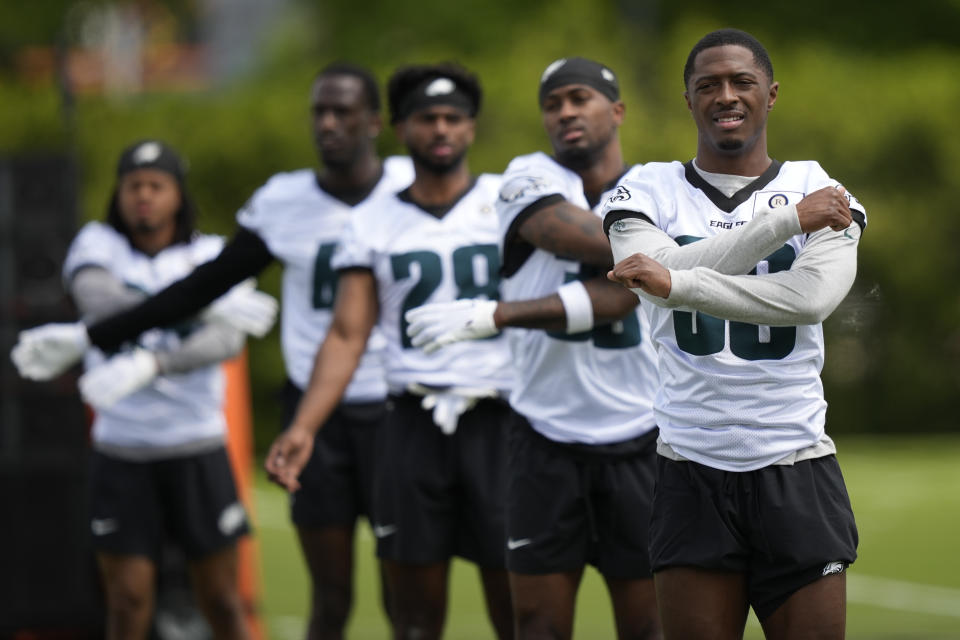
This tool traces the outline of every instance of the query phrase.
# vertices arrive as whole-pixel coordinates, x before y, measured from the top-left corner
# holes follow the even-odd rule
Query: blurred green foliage
[[[122,99],[80,95],[66,110],[57,87],[25,87],[11,81],[12,44],[57,26],[48,16],[32,29],[0,28],[0,149],[7,153],[74,152],[80,166],[83,219],[101,218],[111,188],[117,152],[134,139],[156,135],[182,150],[191,162],[190,187],[202,210],[201,227],[230,235],[235,211],[272,173],[315,164],[307,122],[308,89],[314,73],[327,62],[340,58],[368,65],[384,80],[394,67],[409,62],[456,60],[479,73],[486,92],[470,162],[474,171],[500,172],[514,155],[547,148],[535,99],[541,69],[558,56],[581,55],[604,61],[619,73],[628,115],[620,136],[629,162],[691,158],[697,138],[682,98],[681,70],[691,45],[707,31],[731,24],[752,32],[768,46],[781,87],[769,128],[770,154],[780,160],[816,159],[866,205],[870,223],[861,246],[858,282],[845,303],[826,324],[827,360],[824,372],[831,432],[946,431],[955,429],[954,406],[960,387],[960,296],[954,283],[960,272],[960,257],[953,244],[960,236],[960,217],[955,212],[960,191],[960,126],[960,83],[955,82],[960,63],[960,2],[912,2],[909,11],[885,11],[883,1],[865,15],[861,3],[817,1],[799,8],[759,11],[696,0],[679,5],[655,0],[584,3],[575,0],[498,2],[422,0],[415,12],[403,3],[374,0],[364,3],[291,1],[263,49],[258,67],[231,84],[197,92],[141,94]],[[276,333],[250,346],[259,447],[271,439],[278,420],[274,393],[283,377]],[[400,151],[389,130],[379,140],[383,154]],[[277,293],[279,268],[267,271],[264,286]],[[178,14],[189,10],[189,3],[174,3]]]

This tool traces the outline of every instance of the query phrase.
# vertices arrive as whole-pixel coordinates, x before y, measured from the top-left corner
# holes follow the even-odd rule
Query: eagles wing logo
[[[624,201],[631,199],[631,194],[627,188],[619,184],[613,194],[608,198],[608,202],[613,203],[613,202]]]
[[[455,83],[450,79],[443,76],[432,81],[424,90],[425,95],[429,96],[446,95],[454,92],[456,88]]]
[[[135,149],[133,153],[132,158],[135,164],[144,164],[153,162],[159,158],[162,152],[162,148],[158,143],[150,141],[142,144]]]
[[[530,176],[523,176],[512,179],[501,187],[499,195],[500,200],[507,202],[513,202],[525,196],[545,191],[548,185],[544,180],[538,177]]]

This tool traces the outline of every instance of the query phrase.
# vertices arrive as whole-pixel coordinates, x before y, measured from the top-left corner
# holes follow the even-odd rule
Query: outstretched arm
[[[535,328],[551,330],[567,330],[571,316],[560,294],[555,293],[538,299],[498,302],[494,314],[494,325],[500,329],[508,327]],[[594,324],[606,324],[620,319],[637,306],[638,300],[627,291],[602,277],[598,277],[582,281],[582,285],[589,298]]]
[[[638,300],[630,291],[601,277],[581,281],[575,281],[562,286],[558,292],[538,299],[504,302],[471,299],[428,304],[407,311],[408,330],[412,344],[430,353],[455,342],[484,338],[494,334],[500,329],[510,327],[535,328],[575,333],[588,330],[597,324],[604,324],[621,319],[636,307]]]
[[[350,381],[364,352],[368,338],[377,320],[379,313],[376,284],[373,273],[365,269],[350,269],[340,273],[332,323],[324,341],[317,352],[309,383],[290,426],[276,438],[267,455],[265,467],[270,479],[290,491],[299,489],[298,476],[309,459],[315,435],[334,410]]]
[[[215,259],[199,266],[188,276],[164,289],[132,309],[90,325],[87,330],[91,344],[111,351],[149,328],[172,325],[195,314],[240,282],[258,274],[273,261],[273,257],[260,237],[252,232],[241,227],[232,239]]]
[[[68,290],[83,320],[89,323],[119,313],[140,303],[146,298],[146,294],[128,287],[118,278],[105,268],[92,265],[78,269],[68,284]]]
[[[245,334],[231,326],[213,322],[204,325],[195,331],[177,348],[163,351],[150,351],[141,347],[115,355],[105,362],[91,369],[81,376],[77,384],[85,401],[97,408],[108,408],[123,398],[147,386],[157,377],[167,374],[182,373],[220,362],[236,355],[243,347]]]
[[[227,323],[214,321],[202,324],[172,350],[150,351],[141,347],[118,354],[83,374],[79,380],[79,387],[84,400],[98,408],[106,408],[149,384],[158,376],[170,373],[181,373],[220,362],[236,355],[244,347],[244,333]],[[71,281],[70,292],[80,311],[85,317],[104,312],[114,312],[137,303],[144,295],[124,286],[123,282],[107,270],[99,267],[86,267],[77,272]],[[240,298],[263,294],[250,287],[241,287],[230,293],[231,297]]]
[[[273,258],[260,238],[251,232],[241,229],[217,258],[200,266],[190,275],[128,310],[87,327],[82,323],[61,323],[44,325],[20,332],[11,356],[22,376],[37,380],[52,379],[80,360],[84,352],[91,344],[107,351],[114,351],[124,342],[134,338],[147,329],[174,324],[193,315],[238,283],[261,271]],[[272,326],[276,310],[276,301],[262,297],[252,297],[242,306],[229,306],[231,296],[225,296],[229,312],[221,315],[221,319],[248,333],[261,336]]]

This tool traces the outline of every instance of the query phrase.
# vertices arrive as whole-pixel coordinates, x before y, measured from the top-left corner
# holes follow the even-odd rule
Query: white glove
[[[19,332],[18,342],[11,351],[11,358],[22,377],[40,381],[49,380],[59,375],[81,359],[90,344],[85,325],[78,323],[52,323]]]
[[[404,317],[408,321],[407,333],[411,338],[411,344],[429,354],[445,346],[459,341],[481,339],[495,334],[499,331],[494,322],[494,313],[497,307],[497,301],[477,299],[464,299],[451,302],[426,304],[407,311]]]
[[[433,410],[432,415],[434,423],[439,427],[444,434],[451,435],[456,431],[460,416],[471,409],[480,399],[498,397],[497,389],[477,387],[451,387],[442,391],[434,390],[414,382],[408,386],[408,390],[414,394],[423,395],[421,407],[426,410]]]
[[[250,279],[241,283],[211,304],[200,316],[208,322],[217,322],[231,326],[240,331],[260,338],[267,334],[275,322],[278,309],[277,300],[270,295],[256,289],[254,280]]]
[[[154,354],[145,349],[137,348],[130,352],[120,354],[89,370],[80,377],[78,384],[82,396],[85,401],[97,408],[108,408],[121,399],[146,386],[158,376],[158,365]]]
[[[477,398],[469,397],[446,393],[438,393],[424,396],[421,403],[422,408],[426,410],[433,409],[432,416],[435,423],[445,435],[452,435],[456,430],[460,416],[476,404]]]

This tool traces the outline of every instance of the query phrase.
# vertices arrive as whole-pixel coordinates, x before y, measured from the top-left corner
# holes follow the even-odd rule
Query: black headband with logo
[[[597,62],[579,57],[558,59],[547,66],[541,77],[538,98],[541,106],[547,95],[553,90],[559,87],[574,84],[581,84],[589,86],[602,94],[612,101],[617,101],[620,95],[619,84],[615,74],[607,67]]]
[[[178,183],[183,183],[186,171],[186,167],[183,161],[174,149],[159,140],[144,140],[131,145],[122,152],[117,167],[117,177],[119,178],[132,171],[145,168],[161,170],[174,176]]]
[[[396,112],[393,116],[393,121],[402,121],[415,111],[437,105],[447,105],[464,110],[471,117],[475,117],[477,110],[476,101],[465,91],[460,88],[453,79],[445,76],[439,76],[426,79],[407,93],[399,102]]]

